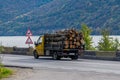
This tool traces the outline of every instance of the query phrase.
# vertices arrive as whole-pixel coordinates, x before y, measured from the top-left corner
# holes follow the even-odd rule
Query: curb
[[[29,69],[33,69],[33,67],[29,67],[21,66],[9,65],[4,65],[4,67],[8,67],[19,68]]]

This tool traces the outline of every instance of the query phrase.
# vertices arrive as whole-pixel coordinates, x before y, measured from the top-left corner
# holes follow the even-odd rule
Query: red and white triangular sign
[[[32,36],[32,33],[29,28],[27,32],[26,31],[26,36]]]
[[[28,37],[25,43],[28,44],[33,44],[33,42],[31,38],[29,37]]]

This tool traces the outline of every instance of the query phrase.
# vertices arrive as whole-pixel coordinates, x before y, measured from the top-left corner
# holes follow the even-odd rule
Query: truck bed
[[[46,34],[44,35],[45,41],[44,40],[45,44],[44,42],[45,48],[45,49],[50,50],[59,50],[70,49],[68,50],[72,49],[70,50],[75,49],[80,49],[81,48],[83,44],[82,43],[84,42],[83,37],[81,34],[76,32],[77,31],[71,30],[70,31],[58,32],[59,33],[50,34]]]

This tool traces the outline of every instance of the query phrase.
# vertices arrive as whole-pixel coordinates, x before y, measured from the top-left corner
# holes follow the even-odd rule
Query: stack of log
[[[72,49],[79,48],[83,45],[84,45],[83,34],[82,33],[77,31],[73,29],[69,29],[71,30],[67,30],[56,32],[59,34],[65,35],[64,46],[65,49],[69,49],[68,48]]]

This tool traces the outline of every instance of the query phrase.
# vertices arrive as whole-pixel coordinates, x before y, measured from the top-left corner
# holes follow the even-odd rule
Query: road
[[[42,69],[40,68],[47,69],[45,68],[64,70],[83,71],[90,71],[94,72],[109,73],[120,74],[120,62],[118,61],[111,61],[95,60],[79,59],[75,61],[73,59],[73,61],[70,59],[54,60],[51,59],[53,58],[45,57],[41,57],[38,59],[34,59],[33,56],[29,56],[17,55],[11,55],[5,54],[3,55],[2,53],[3,59],[3,64],[6,65],[12,66],[27,67],[35,69]]]

